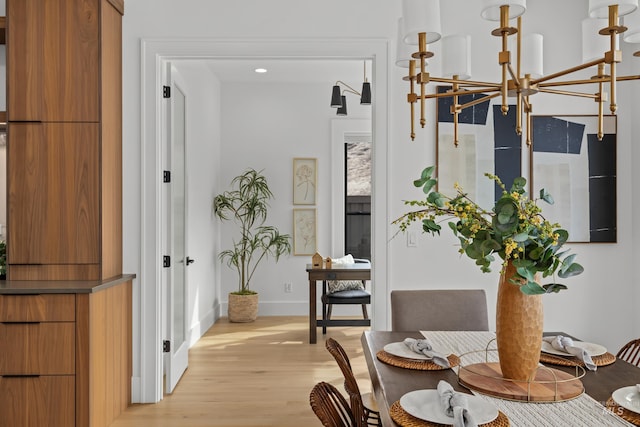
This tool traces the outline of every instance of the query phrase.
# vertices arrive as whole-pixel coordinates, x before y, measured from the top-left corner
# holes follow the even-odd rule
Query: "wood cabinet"
[[[7,277],[11,280],[102,280],[122,273],[122,18],[124,5],[122,0],[6,0],[6,12],[8,154]]]
[[[130,403],[131,355],[131,276],[122,276],[109,282],[53,282],[8,281],[0,290],[0,415],[0,427],[107,427]],[[6,294],[18,291],[22,294]]]

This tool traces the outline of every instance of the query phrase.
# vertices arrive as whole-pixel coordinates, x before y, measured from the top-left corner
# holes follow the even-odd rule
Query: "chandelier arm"
[[[500,89],[501,87],[501,83],[484,82],[478,81],[465,80],[464,83],[461,83],[461,87],[474,87],[483,86],[495,88]],[[436,77],[430,76],[430,81],[441,83],[447,83],[452,84],[456,82],[456,80],[447,78]],[[460,83],[460,81],[457,82]]]
[[[523,96],[521,91],[517,91],[517,100],[516,104],[517,108],[516,121],[516,132],[520,137],[522,134],[522,108]]]
[[[517,89],[518,88],[521,86],[519,75],[515,73],[512,67],[511,68],[511,64],[507,64],[508,71],[512,78]]]
[[[565,86],[587,84],[593,84],[601,82],[610,82],[610,76],[601,76],[599,77],[594,77],[590,79],[584,79],[569,81],[551,82],[545,83],[538,85],[539,88],[543,88],[561,86]],[[617,79],[620,80],[620,78]]]
[[[526,130],[527,128],[526,137],[526,143],[528,147],[531,147],[532,143],[532,136],[531,115],[532,107],[529,101],[529,96],[525,96],[524,100],[523,102],[525,106],[526,122]]]
[[[610,65],[610,110],[612,114],[615,114],[617,110],[616,95],[616,62],[612,62]]]
[[[601,58],[570,68],[547,76],[543,76],[537,79],[532,79],[532,84],[537,84],[559,77],[579,71],[599,64],[605,62],[605,58]]]
[[[361,93],[360,93],[347,84],[341,81],[336,81],[336,85],[340,84],[346,87],[347,88],[343,88],[343,92],[349,92],[354,94],[358,96],[361,96]]]
[[[567,91],[551,89],[539,89],[540,93],[541,92],[552,94],[564,95],[580,97],[595,99],[597,99],[598,95],[598,94],[581,93],[579,92]]]
[[[618,81],[625,81],[634,80],[638,80],[640,79],[640,75],[630,75],[628,76],[619,76],[615,79]]]
[[[485,94],[489,92],[494,92],[498,93],[492,97],[498,96],[500,92],[496,89],[477,89],[475,90],[461,90],[456,92],[452,92],[434,93],[425,95],[425,98],[428,99],[449,98],[457,95],[459,96],[475,94]],[[484,99],[486,98],[481,98]]]
[[[501,92],[496,92],[496,93],[489,95],[485,97],[476,99],[464,104],[463,103],[460,107],[462,111],[463,110],[469,107],[471,107],[488,101],[499,96]]]

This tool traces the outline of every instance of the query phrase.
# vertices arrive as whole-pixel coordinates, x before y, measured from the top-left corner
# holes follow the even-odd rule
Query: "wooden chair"
[[[430,290],[395,290],[391,292],[392,331],[448,330],[489,331],[487,304],[485,291],[480,289],[468,289]]]
[[[340,291],[332,293],[327,293],[327,285],[326,281],[323,282],[322,307],[323,320],[331,320],[332,308],[334,304],[343,305],[361,305],[363,315],[363,319],[343,320],[344,324],[348,326],[370,326],[370,321],[367,310],[367,305],[371,304],[371,293],[365,289],[366,281],[362,280],[362,289],[353,289]],[[364,263],[371,264],[367,259],[355,259],[355,263]],[[323,334],[326,334],[326,326],[323,326]]]
[[[373,426],[381,426],[381,422],[377,404],[372,393],[361,394],[348,357],[343,347],[333,338],[326,339],[326,348],[336,361],[342,372],[345,380],[344,387],[350,399],[351,408],[358,427]]]
[[[313,411],[325,427],[353,427],[357,426],[354,416],[347,401],[337,389],[331,384],[324,382],[320,382],[314,386],[310,393],[310,405]]]
[[[621,359],[625,361],[638,367],[640,367],[640,339],[634,339],[623,346],[619,351],[616,356]]]

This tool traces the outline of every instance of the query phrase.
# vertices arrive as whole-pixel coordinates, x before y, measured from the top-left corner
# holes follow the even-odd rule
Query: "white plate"
[[[453,424],[453,417],[447,416],[442,408],[437,390],[433,389],[419,390],[410,392],[401,397],[400,402],[401,407],[408,413],[418,418],[434,423],[449,425]],[[479,397],[471,395],[467,395],[468,409],[477,425],[488,423],[492,421],[498,417],[498,409],[491,403]]]
[[[393,342],[395,343],[390,343],[384,346],[384,351],[388,353],[396,356],[405,358],[409,359],[426,360],[430,360],[426,355],[414,352],[403,342]],[[450,352],[442,351],[438,349],[434,348],[433,350],[446,356],[450,354]]]
[[[607,349],[602,345],[586,342],[578,341],[574,341],[575,346],[584,348],[588,352],[591,357],[598,356],[606,353]],[[562,356],[573,356],[565,351],[558,350],[552,347],[551,343],[544,341],[542,343],[542,351],[546,353],[551,354]]]
[[[640,393],[636,386],[627,386],[629,387],[624,387],[617,390],[612,393],[612,397],[616,404],[626,409],[635,413],[640,413]]]

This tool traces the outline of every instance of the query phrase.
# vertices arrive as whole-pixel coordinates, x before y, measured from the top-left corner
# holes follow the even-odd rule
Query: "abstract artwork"
[[[507,115],[502,115],[500,103],[491,99],[462,110],[458,117],[458,146],[454,146],[454,133],[453,114],[451,113],[452,97],[443,97],[437,99],[437,165],[438,191],[448,194],[454,194],[454,184],[458,183],[471,198],[477,201],[480,206],[491,209],[502,191],[490,180],[484,176],[485,172],[498,175],[509,188],[514,179],[522,175],[521,158],[521,138],[515,131],[516,106],[511,104]],[[487,96],[483,94],[472,94],[459,97],[459,104],[464,104]],[[440,86],[436,89],[441,93],[450,90],[450,86]]]
[[[533,139],[531,157],[531,195],[538,198],[539,190],[543,188],[549,192],[555,200],[553,205],[541,204],[545,217],[551,221],[560,223],[569,233],[569,239],[573,242],[617,242],[617,185],[616,181],[617,121],[616,116],[604,116],[603,128],[604,134],[602,140],[597,140],[598,116],[554,115],[556,116],[532,116]]]

